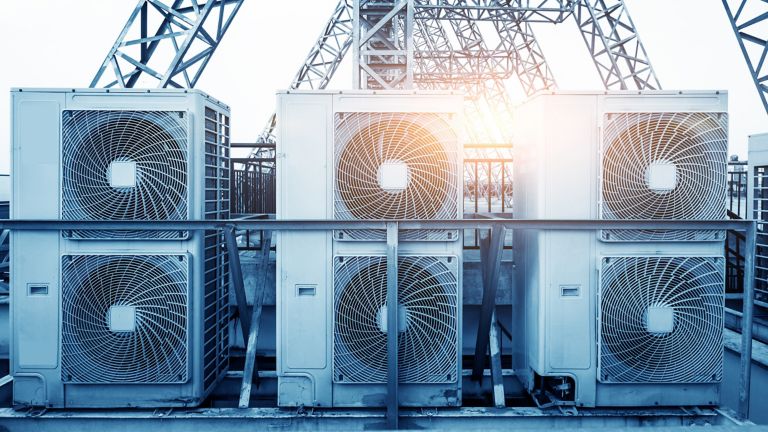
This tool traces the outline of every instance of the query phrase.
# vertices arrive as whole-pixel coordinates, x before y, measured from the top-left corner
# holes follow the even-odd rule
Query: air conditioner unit
[[[77,407],[144,407],[189,406],[200,404],[228,369],[228,264],[218,232],[97,231],[86,229],[63,233],[56,231],[19,231],[12,233],[12,370],[15,406]],[[229,214],[229,108],[201,92],[177,90],[94,90],[16,89],[12,91],[12,148],[13,178],[12,217],[16,219],[113,220],[227,219]]]
[[[458,219],[461,211],[461,150],[457,126],[463,98],[448,93],[412,92],[289,92],[278,94],[278,219],[394,220],[407,219]],[[283,406],[332,406],[343,407],[384,406],[386,399],[386,242],[383,230],[340,230],[334,233],[312,232],[285,232],[279,234],[277,271],[280,276],[278,302],[278,405]],[[455,406],[461,403],[461,237],[458,230],[417,230],[401,232],[398,263],[400,404],[407,406]]]
[[[541,402],[593,406],[718,405],[719,401],[723,349],[724,265],[722,232],[699,230],[671,231],[618,230],[586,231],[541,231],[515,232],[516,289],[514,366],[523,383]],[[514,202],[516,218],[531,219],[725,219],[727,128],[727,102],[725,92],[654,92],[560,93],[535,96],[516,111]]]

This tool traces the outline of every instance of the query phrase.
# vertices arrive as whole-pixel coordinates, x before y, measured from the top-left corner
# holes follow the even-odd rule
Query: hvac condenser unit
[[[213,389],[228,367],[228,263],[217,232],[116,230],[104,231],[85,229],[73,231],[19,231],[12,233],[12,372],[15,406],[77,407],[152,407],[196,405]],[[12,95],[12,218],[62,220],[168,220],[227,219],[229,214],[229,107],[197,91],[169,90],[71,90],[13,89]]]
[[[516,290],[514,367],[526,386],[540,401],[589,406],[713,405],[719,403],[719,384],[722,378],[724,277],[723,233],[718,230],[690,230],[515,231]],[[561,93],[536,96],[522,105],[516,112],[514,203],[517,219],[725,219],[727,168],[727,100],[724,92],[655,92]]]
[[[378,92],[290,92],[278,94],[278,219],[392,220],[409,219],[459,219],[462,193],[461,152],[457,128],[463,98],[447,93]],[[387,366],[386,243],[383,230],[350,230],[330,232],[280,232],[277,257],[278,287],[278,403],[282,406],[383,406],[386,399]],[[458,230],[414,230],[401,232],[398,261],[399,373],[401,405],[413,406],[449,406],[461,403],[461,242]]]

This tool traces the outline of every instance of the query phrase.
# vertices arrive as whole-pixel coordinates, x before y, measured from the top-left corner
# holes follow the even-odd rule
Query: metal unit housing
[[[201,403],[227,371],[229,352],[229,267],[217,231],[179,232],[165,239],[111,235],[119,231],[92,231],[83,239],[65,231],[20,231],[12,233],[11,373],[14,379],[14,405],[54,407],[158,407],[191,406]],[[154,113],[161,117],[171,112],[179,115],[186,133],[177,137],[186,147],[184,186],[187,213],[181,215],[185,220],[229,219],[229,107],[197,90],[69,89],[12,89],[12,219],[62,220],[67,196],[63,190],[64,153],[62,145],[65,125],[71,115],[108,113]],[[76,184],[75,191],[89,187],[114,188],[117,194],[134,192],[140,182],[153,181],[151,169],[141,161],[118,157],[121,146],[139,146],[146,135],[140,127],[137,136],[103,137],[104,151],[91,156],[102,162],[77,161],[92,175],[85,186]],[[144,271],[148,258],[160,262],[172,260],[176,279],[161,273],[156,280]],[[89,135],[95,127],[107,135],[116,125],[82,124]],[[115,279],[93,280],[83,272],[103,270]],[[105,339],[87,349],[86,335]],[[79,296],[80,282],[88,283],[92,292]],[[139,346],[137,341],[153,340],[160,345]],[[168,347],[172,331],[177,338],[177,345]],[[135,279],[125,281],[116,277],[120,272]],[[152,373],[153,366],[173,373]],[[117,372],[135,366],[134,374]],[[166,205],[160,196],[159,201],[142,205]],[[109,363],[109,357],[123,355],[117,362]],[[104,199],[103,206],[109,206],[113,197]],[[162,291],[174,284],[176,292]],[[102,173],[96,166],[110,166]],[[155,289],[157,296],[146,296]],[[133,268],[127,262],[139,263]]]
[[[377,373],[368,380],[358,374],[351,376],[333,372],[344,370],[345,365],[335,369],[334,354],[341,347],[335,346],[335,264],[341,267],[356,260],[386,262],[387,242],[373,229],[356,236],[345,231],[327,232],[316,231],[280,232],[278,239],[277,267],[278,283],[277,308],[278,406],[326,406],[349,407],[382,406],[386,403],[386,381]],[[463,97],[446,92],[364,91],[286,91],[278,94],[277,219],[300,219],[350,219],[347,213],[338,212],[336,143],[338,136],[335,126],[340,115],[355,118],[369,114],[417,120],[430,114],[445,119],[445,133],[453,130],[458,136]],[[407,233],[401,233],[398,249],[399,261],[411,257],[432,257],[447,264],[456,285],[452,300],[455,304],[455,355],[450,376],[439,378],[431,377],[419,383],[400,380],[399,403],[405,406],[455,406],[461,403],[460,353],[461,339],[461,279],[462,245],[460,233],[436,239],[418,235],[411,237]],[[394,174],[393,179],[385,180],[378,186],[397,188],[404,187],[397,175],[413,168],[404,168],[403,160],[387,160],[379,168],[379,177]],[[456,181],[448,192],[457,201],[445,218],[461,218],[462,181]],[[461,146],[456,139],[455,171],[448,174],[461,180]],[[387,333],[373,331],[379,340]]]
[[[573,380],[572,393],[563,403],[584,406],[717,405],[720,397],[719,376],[699,382],[639,382],[617,383],[600,373],[601,355],[607,347],[601,345],[601,291],[606,264],[615,258],[630,257],[687,257],[704,260],[719,268],[723,266],[723,232],[694,241],[672,241],[652,237],[643,241],[605,239],[604,232],[574,231],[521,230],[515,232],[516,291],[513,309],[515,335],[513,361],[516,372],[525,386],[532,391],[549,375]],[[711,113],[716,119],[727,113],[727,95],[723,92],[686,92],[645,91],[641,92],[560,92],[535,96],[518,108],[515,118],[514,212],[517,219],[598,219],[603,217],[603,141],[606,120],[614,113]],[[723,284],[714,298],[716,314],[722,322],[724,274],[713,270]],[[724,219],[726,154],[712,156],[722,163],[722,217]],[[677,173],[668,181],[674,190],[681,175]],[[659,183],[650,177],[646,169],[646,181],[650,186]],[[722,369],[722,350],[714,354]],[[707,173],[719,182],[719,172]],[[653,310],[662,318],[668,311]]]

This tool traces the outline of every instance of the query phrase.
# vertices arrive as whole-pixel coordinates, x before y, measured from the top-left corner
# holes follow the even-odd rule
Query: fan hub
[[[658,160],[651,162],[645,171],[645,182],[647,187],[653,192],[661,195],[666,194],[674,190],[677,185],[677,167],[673,162],[665,160]]]
[[[136,187],[137,183],[137,171],[136,162],[129,160],[114,160],[109,165],[107,171],[107,177],[111,187],[117,189],[131,189]]]
[[[664,336],[673,332],[674,328],[675,316],[674,307],[659,305],[654,306],[649,306],[645,313],[645,327],[647,332],[657,336]]]
[[[398,160],[389,160],[384,162],[378,167],[377,174],[377,181],[380,188],[389,193],[396,194],[401,192],[408,188],[410,180],[410,170],[406,162]]]
[[[136,313],[135,306],[127,305],[111,305],[108,311],[107,322],[110,331],[114,333],[121,333],[134,332],[136,327]]]
[[[398,304],[398,332],[402,333],[406,331],[408,326],[409,315],[407,310],[405,306]],[[386,334],[388,329],[387,319],[388,317],[387,307],[388,306],[384,305],[378,310],[376,320],[378,327],[381,332]]]

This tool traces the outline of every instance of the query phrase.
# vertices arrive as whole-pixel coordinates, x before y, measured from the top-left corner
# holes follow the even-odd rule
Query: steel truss
[[[353,68],[353,82],[355,87],[365,89],[413,88],[413,67],[414,51],[413,40],[414,0],[375,1],[371,0],[353,0],[353,15],[354,19],[353,36],[353,47],[355,64]]]
[[[128,20],[91,83],[89,87],[136,87],[142,77],[147,79],[141,86],[190,88],[194,87],[242,4],[244,0],[140,0]],[[150,34],[150,28],[156,29]]]
[[[325,89],[352,44],[353,24],[353,7],[352,0],[340,0],[315,43],[289,86],[290,89]],[[273,112],[257,141],[257,143],[275,143],[274,130],[276,123],[276,116]]]
[[[723,4],[737,39],[766,112],[768,111],[768,0],[723,0]]]
[[[574,11],[576,0],[417,0],[417,7],[414,15],[414,19],[460,20],[483,21],[504,21],[509,19],[509,12],[517,13],[520,19],[530,22],[539,22],[558,23],[563,21]]]
[[[626,6],[623,0],[580,0],[574,16],[600,76],[606,89],[660,89],[661,87]]]

